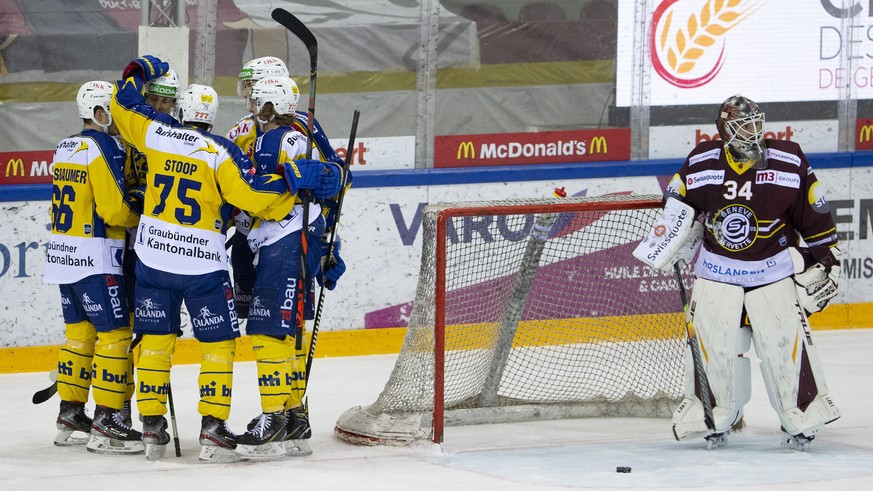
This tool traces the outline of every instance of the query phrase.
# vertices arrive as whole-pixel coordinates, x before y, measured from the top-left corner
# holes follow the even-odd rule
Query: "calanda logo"
[[[717,76],[725,61],[726,34],[754,13],[762,4],[762,0],[663,0],[653,12],[650,34],[650,51],[653,68],[658,75],[670,84],[682,88],[693,88],[705,85]]]

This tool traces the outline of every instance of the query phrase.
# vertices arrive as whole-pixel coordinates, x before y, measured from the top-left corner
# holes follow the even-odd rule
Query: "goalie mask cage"
[[[383,392],[372,405],[345,410],[336,424],[335,435],[351,443],[394,445],[429,439],[441,444],[444,425],[495,423],[545,419],[604,416],[668,417],[683,395],[685,331],[677,277],[651,269],[633,258],[631,252],[650,230],[661,209],[661,196],[607,196],[435,204],[424,208],[422,257],[417,291],[404,343]]]

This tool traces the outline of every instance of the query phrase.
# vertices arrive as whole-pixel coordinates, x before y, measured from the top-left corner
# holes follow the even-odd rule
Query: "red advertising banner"
[[[437,136],[435,140],[434,167],[439,168],[506,165],[630,160],[630,128],[612,129],[492,134]]]
[[[50,172],[50,167],[53,161],[54,150],[40,150],[34,151],[0,152],[0,166],[5,165],[5,167],[0,167],[0,185],[21,184],[50,184],[52,180]]]
[[[868,118],[866,119],[856,119],[856,135],[855,150],[869,150],[873,149],[873,119]]]

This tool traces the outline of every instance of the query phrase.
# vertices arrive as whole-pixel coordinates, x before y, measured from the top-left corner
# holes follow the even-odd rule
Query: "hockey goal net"
[[[668,416],[682,397],[685,335],[677,277],[647,268],[630,255],[633,249],[651,228],[661,206],[660,196],[611,196],[435,204],[426,207],[423,216],[423,246],[418,286],[404,344],[384,390],[372,405],[345,410],[336,424],[335,433],[341,439],[360,444],[407,444],[418,439],[442,442],[444,425],[490,423],[597,416]]]

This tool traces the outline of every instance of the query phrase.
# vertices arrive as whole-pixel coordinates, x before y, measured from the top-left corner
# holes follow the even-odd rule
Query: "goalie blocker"
[[[672,270],[674,263],[690,263],[701,243],[703,238],[703,225],[695,219],[697,213],[694,208],[670,196],[666,201],[661,216],[655,223],[653,228],[633,251],[633,256],[654,268],[666,271]]]

